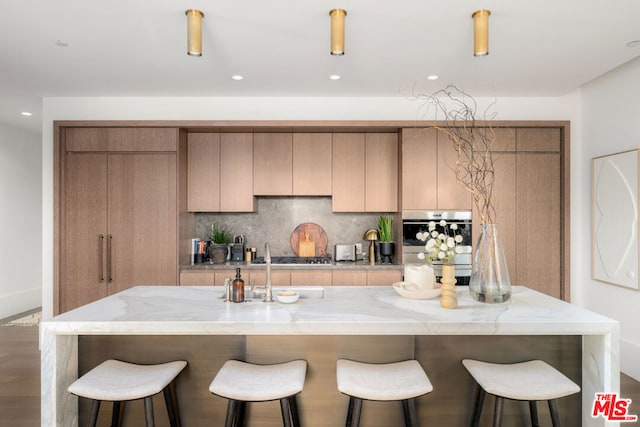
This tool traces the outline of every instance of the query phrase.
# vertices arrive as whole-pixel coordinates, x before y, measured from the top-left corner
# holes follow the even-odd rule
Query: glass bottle
[[[239,303],[244,301],[244,281],[241,277],[241,269],[236,267],[236,277],[232,284],[232,301],[235,303]]]

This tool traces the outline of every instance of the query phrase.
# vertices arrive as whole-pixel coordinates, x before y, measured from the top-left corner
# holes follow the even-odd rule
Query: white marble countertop
[[[524,287],[514,286],[511,301],[501,304],[487,304],[476,302],[469,296],[467,287],[458,287],[457,291],[459,306],[455,309],[442,309],[438,299],[414,300],[401,297],[390,287],[325,287],[323,298],[302,298],[293,304],[263,303],[260,299],[242,303],[225,302],[220,298],[224,289],[217,287],[138,286],[63,314],[41,324],[44,331],[57,335],[100,335],[104,334],[153,335],[259,335],[282,334],[319,335],[495,335],[598,335],[617,330],[619,322]]]

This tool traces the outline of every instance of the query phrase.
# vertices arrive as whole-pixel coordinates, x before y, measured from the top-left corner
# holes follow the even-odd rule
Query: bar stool
[[[502,416],[504,399],[516,400],[529,402],[530,412],[533,427],[538,426],[537,400],[547,400],[552,418],[552,426],[557,427],[561,426],[557,404],[557,399],[580,392],[580,387],[564,375],[548,364],[540,360],[534,360],[526,362],[510,364],[497,364],[468,359],[464,359],[462,363],[476,382],[478,387],[475,406],[472,421],[472,426],[478,426],[486,392],[495,396],[494,426],[500,426]]]
[[[363,400],[384,401],[402,401],[405,425],[409,427],[418,426],[415,408],[415,398],[429,393],[433,390],[433,386],[420,364],[415,360],[409,360],[395,363],[377,364],[363,363],[339,358],[337,362],[337,385],[340,392],[349,396],[349,404],[346,422],[346,426],[359,426]]]
[[[171,427],[180,427],[179,412],[174,387],[174,380],[188,363],[184,361],[176,361],[153,365],[140,365],[109,359],[94,368],[82,376],[68,387],[69,392],[78,396],[93,400],[91,411],[90,426],[95,427],[101,401],[113,401],[112,420],[112,426],[120,425],[123,413],[121,402],[144,399],[146,426],[150,427],[154,426],[154,419],[152,397],[162,391],[164,395]]]
[[[300,423],[296,400],[296,396],[302,391],[305,382],[307,362],[303,360],[296,360],[280,364],[266,365],[260,365],[233,360],[228,360],[218,372],[209,387],[209,391],[218,396],[228,399],[225,427],[244,426],[245,404],[249,402],[262,402],[279,400],[283,422],[284,427],[299,427]]]

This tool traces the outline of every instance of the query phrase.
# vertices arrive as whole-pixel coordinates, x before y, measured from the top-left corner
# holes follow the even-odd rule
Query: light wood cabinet
[[[467,210],[472,208],[472,197],[457,181],[455,174],[455,166],[457,159],[455,148],[443,132],[433,128],[404,128],[402,132],[402,210]]]
[[[66,151],[81,151],[86,152],[109,151],[135,152],[140,151],[164,151],[175,152],[177,148],[178,135],[177,128],[156,128],[134,127],[129,128],[111,127],[98,128],[94,127],[80,128],[65,128],[65,144]]]
[[[365,212],[365,202],[364,198],[365,190],[365,138],[363,133],[333,133],[332,172],[332,211],[337,212]]]
[[[292,137],[292,133],[254,133],[253,191],[256,196],[279,196],[292,194],[293,160]]]
[[[367,274],[365,270],[333,270],[332,275],[333,285],[338,286],[366,286],[367,282]]]
[[[330,196],[332,189],[331,181],[332,177],[332,135],[329,133],[293,133],[292,176],[292,192],[294,196],[299,195]]]
[[[118,154],[69,152],[65,155],[64,184],[61,211],[64,212],[60,245],[62,264],[58,286],[60,312],[65,311],[136,285],[177,285],[177,231],[176,154]]]
[[[220,167],[221,162],[220,143],[220,133],[189,133],[187,138],[188,168],[187,167],[188,209],[191,212],[211,212],[220,210],[220,178],[221,174]]]
[[[255,211],[256,206],[253,194],[253,135],[249,133],[188,133],[188,164],[187,168],[188,178],[188,211],[193,212],[250,212]]]
[[[211,286],[215,284],[215,272],[207,270],[202,271],[200,270],[195,270],[191,271],[180,271],[180,286]],[[224,278],[223,281],[224,284]]]
[[[292,270],[290,273],[290,282],[292,286],[332,286],[332,270]]]
[[[389,286],[394,283],[402,280],[402,270],[368,270],[367,273],[367,286]]]
[[[495,221],[499,224],[501,236],[512,284],[525,286],[558,298],[563,297],[562,217],[561,166],[561,133],[559,128],[519,128],[515,129],[496,129],[496,140],[492,148],[495,173],[493,197],[496,213]],[[474,245],[480,232],[479,221],[474,211]]]
[[[396,212],[398,207],[397,199],[398,185],[398,145],[396,133],[335,133],[333,137],[333,175],[332,208],[333,212]]]

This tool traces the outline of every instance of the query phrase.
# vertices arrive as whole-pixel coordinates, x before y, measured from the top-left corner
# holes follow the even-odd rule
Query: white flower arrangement
[[[426,242],[425,247],[426,254],[422,252],[418,254],[418,259],[426,259],[431,262],[436,261],[440,261],[444,263],[451,263],[456,255],[462,252],[458,244],[462,242],[464,238],[459,234],[455,234],[458,227],[456,223],[449,225],[445,220],[440,220],[439,225],[444,228],[443,232],[436,231],[436,223],[432,221],[428,223],[428,231],[417,233],[416,238]]]

